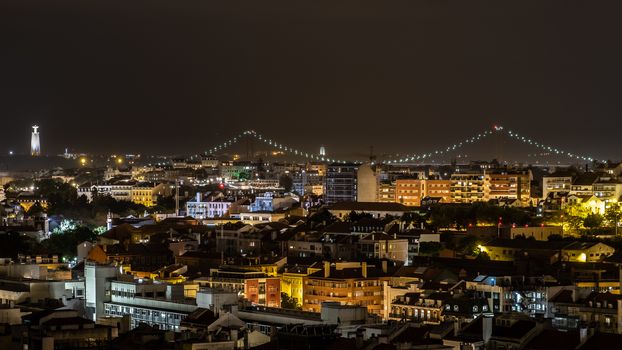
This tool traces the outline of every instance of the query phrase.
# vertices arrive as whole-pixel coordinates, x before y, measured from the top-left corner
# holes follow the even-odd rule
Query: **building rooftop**
[[[328,208],[334,210],[342,210],[365,211],[392,211],[397,212],[402,211],[404,212],[413,210],[411,208],[399,203],[391,203],[369,202],[339,202],[329,206]]]

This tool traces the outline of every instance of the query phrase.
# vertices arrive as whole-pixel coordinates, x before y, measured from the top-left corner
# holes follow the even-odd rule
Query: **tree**
[[[476,256],[476,260],[491,260],[489,255],[488,253],[484,251],[480,251],[478,255]]]
[[[438,256],[438,255],[442,248],[441,244],[437,242],[421,242],[419,245],[419,255],[426,256]]]
[[[602,215],[596,213],[592,213],[587,215],[583,221],[583,225],[587,228],[597,228],[602,226],[603,220],[604,220]]]
[[[564,225],[568,227],[571,231],[576,233],[584,227],[584,222],[586,217],[588,216],[589,212],[585,207],[579,204],[573,203],[575,204],[568,204],[564,209],[563,217],[563,221]]]
[[[373,215],[369,213],[364,212],[358,213],[353,210],[344,218],[346,222],[347,221],[352,222],[356,222],[364,218],[366,218],[373,219]]]
[[[279,176],[279,186],[283,187],[285,191],[285,192],[289,192],[292,190],[293,186],[293,179],[287,174],[283,174]]]
[[[78,226],[70,230],[59,233],[54,233],[47,239],[41,242],[41,248],[44,252],[51,253],[56,253],[60,254],[64,257],[71,258],[76,256],[78,244],[85,241],[92,241],[96,239],[97,235],[87,227],[83,226]]]
[[[609,226],[615,228],[616,234],[618,233],[618,227],[620,226],[620,222],[622,218],[622,210],[621,206],[617,203],[611,203],[606,209],[604,214],[604,218]]]
[[[281,292],[281,308],[288,309],[301,310],[301,307],[297,299],[298,298],[294,298],[290,297],[287,293]]]

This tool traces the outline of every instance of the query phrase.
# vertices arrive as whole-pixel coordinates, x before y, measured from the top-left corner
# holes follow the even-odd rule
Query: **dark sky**
[[[379,152],[424,152],[437,145],[445,145],[499,123],[540,140],[579,153],[619,159],[622,146],[622,26],[620,1],[303,1],[54,1],[4,0],[0,2],[0,152],[29,150],[29,126],[35,122],[41,126],[43,152],[58,153],[66,146],[79,151],[167,153],[198,152],[242,130],[253,128],[264,134],[313,152],[323,143],[331,150],[366,153],[372,143]]]

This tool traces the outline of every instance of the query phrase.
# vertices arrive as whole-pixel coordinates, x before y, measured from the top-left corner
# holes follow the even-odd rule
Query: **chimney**
[[[382,263],[382,270],[384,274],[387,274],[388,268],[388,262],[387,260],[383,260]]]
[[[330,276],[330,262],[326,261],[324,263],[324,278],[329,278]]]
[[[200,191],[196,193],[196,201],[197,203],[201,202],[202,198],[202,195]]]
[[[364,337],[363,332],[361,328],[357,328],[356,333],[355,343],[357,349],[362,349],[363,347],[364,341]]]
[[[361,270],[363,278],[367,278],[367,262],[362,262],[361,265],[362,270],[361,268]]]
[[[580,344],[584,344],[587,341],[588,337],[588,328],[584,326],[581,326],[579,329],[580,340]]]
[[[490,339],[492,334],[493,322],[493,318],[491,317],[483,317],[482,322],[483,322],[482,327],[482,337],[484,341],[484,344],[487,344]]]

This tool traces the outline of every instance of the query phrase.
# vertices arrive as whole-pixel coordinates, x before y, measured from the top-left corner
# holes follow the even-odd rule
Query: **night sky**
[[[310,151],[317,151],[321,143],[341,152],[366,153],[372,144],[378,152],[416,152],[448,144],[499,123],[531,137],[579,153],[620,160],[622,144],[622,26],[620,1],[304,1],[52,1],[4,0],[0,2],[0,152],[28,152],[30,124],[40,124],[44,153],[60,153],[64,147],[87,152],[197,153],[247,128]]]

